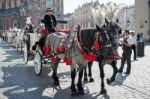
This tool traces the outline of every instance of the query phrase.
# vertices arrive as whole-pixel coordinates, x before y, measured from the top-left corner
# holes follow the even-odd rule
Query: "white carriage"
[[[35,43],[35,42],[39,41],[40,37],[41,39],[41,34],[37,32],[33,32],[35,33],[25,33],[23,37],[24,39],[24,62],[27,63],[30,55],[33,55],[32,47]]]

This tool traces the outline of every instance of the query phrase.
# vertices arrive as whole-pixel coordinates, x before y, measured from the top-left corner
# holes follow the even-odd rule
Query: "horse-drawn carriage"
[[[48,34],[48,31],[47,30],[42,28],[43,27],[38,27],[40,28],[36,28],[38,29],[34,31],[37,31],[33,33],[25,33],[24,38],[24,62],[27,63],[29,59],[29,58],[33,59],[34,62],[35,72],[37,75],[40,75],[42,69],[42,65],[45,64],[50,63],[50,56],[47,56],[47,53],[49,53],[49,49],[47,48],[44,49],[44,45],[45,44],[41,44],[41,46],[37,45],[37,43],[42,42],[43,42]],[[56,29],[56,32],[62,32],[66,34],[69,34],[70,32],[69,30],[65,29]],[[61,20],[57,20],[57,23],[60,25],[66,24],[67,22],[68,21]],[[42,45],[43,47],[41,47]],[[42,41],[39,41],[40,40]]]
[[[17,35],[15,31],[8,31],[4,33],[6,33],[6,35],[7,41],[9,45],[14,46],[15,46],[16,42],[16,35]]]
[[[15,44],[16,49],[20,51],[21,53],[23,50],[23,44],[24,42],[23,41],[24,31],[20,29],[20,30],[16,32],[16,46]]]
[[[118,25],[113,18],[115,18],[116,17],[112,16],[112,12],[115,12],[116,8],[111,12],[108,6],[108,10],[105,16],[102,11],[107,10],[107,8],[92,9],[94,15],[96,27],[95,29],[89,29],[76,32],[71,32],[68,36],[61,34],[58,32],[50,34],[46,39],[46,46],[45,50],[38,45],[36,48],[34,55],[34,60],[35,72],[38,76],[40,74],[42,69],[42,65],[45,61],[45,59],[49,59],[51,60],[53,72],[52,75],[54,82],[55,85],[59,85],[59,80],[57,76],[57,68],[60,61],[62,59],[68,62],[70,62],[71,72],[71,94],[72,96],[76,96],[79,94],[83,95],[84,93],[84,89],[82,85],[82,83],[83,69],[87,66],[89,62],[97,61],[99,65],[101,82],[101,89],[100,93],[102,94],[106,94],[107,92],[105,88],[104,79],[104,66],[105,64],[109,64],[112,66],[113,70],[113,74],[110,79],[107,79],[107,83],[110,84],[114,81],[117,74],[118,69],[117,68],[116,61],[120,58],[116,50],[118,46],[118,38],[117,38],[121,30],[121,29]],[[79,70],[78,81],[77,86],[76,88],[75,80],[76,74],[76,70]],[[108,22],[107,18],[107,14],[110,19]],[[60,46],[60,45],[63,45],[62,50]],[[58,55],[60,52],[63,56]],[[65,49],[65,52],[61,53],[64,49]],[[65,53],[68,49],[69,49],[69,52]],[[67,45],[66,42],[70,42]],[[48,54],[44,53],[48,51]],[[66,57],[69,60],[65,60]],[[88,76],[92,77],[90,74]],[[112,6],[112,4],[109,5]],[[25,56],[28,57],[28,56],[29,55]],[[49,61],[50,60],[46,61],[49,62]],[[31,47],[30,45],[29,48]],[[59,48],[58,50],[56,49]],[[52,52],[51,54],[49,53]]]
[[[30,56],[33,55],[32,47],[35,43],[36,42],[40,39],[41,35],[40,33],[36,32],[32,33],[25,33],[23,37],[24,43],[24,62],[27,63]]]
[[[16,47],[17,51],[19,47],[22,52],[23,46],[23,31],[20,29],[16,29],[14,30],[7,30],[4,32],[2,34],[3,39],[7,41],[10,46]]]

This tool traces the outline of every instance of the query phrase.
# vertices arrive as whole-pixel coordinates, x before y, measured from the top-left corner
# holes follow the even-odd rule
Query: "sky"
[[[67,14],[65,13],[70,13],[74,12],[74,8],[75,10],[80,4],[80,6],[85,3],[88,2],[95,1],[97,0],[64,0],[64,13]],[[134,0],[99,0],[100,4],[103,3],[105,4],[111,1],[112,2],[116,3],[117,4],[123,3],[127,5],[134,5]]]

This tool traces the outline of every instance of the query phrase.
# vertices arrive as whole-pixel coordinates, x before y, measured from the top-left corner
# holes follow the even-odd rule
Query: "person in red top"
[[[43,23],[42,25],[41,23],[40,28],[39,30],[42,35],[42,36],[47,37],[48,33],[48,31],[45,27]]]

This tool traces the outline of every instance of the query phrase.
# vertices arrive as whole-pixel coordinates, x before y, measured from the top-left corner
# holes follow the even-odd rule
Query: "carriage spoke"
[[[27,63],[28,59],[28,53],[27,44],[25,44],[24,47],[24,59],[25,65]]]
[[[35,73],[38,75],[40,75],[42,70],[42,58],[39,52],[38,51],[35,53],[34,60],[34,65]]]

